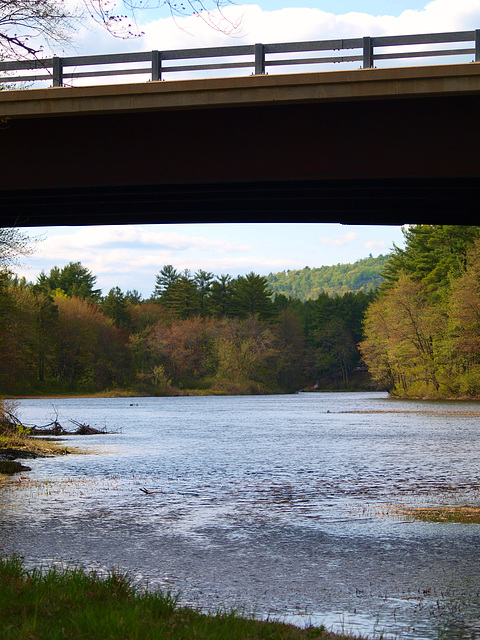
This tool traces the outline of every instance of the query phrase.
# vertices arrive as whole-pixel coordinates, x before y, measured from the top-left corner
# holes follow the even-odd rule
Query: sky
[[[106,294],[112,287],[119,286],[122,291],[137,290],[147,299],[153,293],[155,277],[164,265],[171,264],[179,271],[188,269],[193,273],[201,269],[219,275],[228,274],[234,277],[252,272],[263,275],[285,270],[353,262],[362,258],[388,253],[394,244],[403,246],[403,237],[400,227],[364,226],[343,226],[339,224],[302,223],[277,224],[259,223],[250,224],[234,223],[212,224],[75,227],[60,227],[44,229],[24,229],[34,241],[34,254],[22,259],[22,266],[15,271],[32,282],[43,269],[47,274],[54,264],[60,267],[71,261],[81,261],[97,278],[97,286]]]
[[[368,256],[388,253],[394,245],[403,246],[401,227],[385,226],[346,226],[330,224],[293,224],[230,224],[162,225],[111,227],[66,227],[26,230],[36,241],[34,254],[24,259],[17,272],[33,282],[42,270],[47,272],[55,265],[61,267],[71,261],[81,261],[97,278],[97,284],[106,294],[111,287],[118,286],[124,291],[135,288],[146,298],[153,292],[156,275],[165,264],[171,264],[178,270],[206,270],[218,275],[227,273],[235,277],[253,271],[262,275],[284,270],[352,262]],[[419,0],[262,0],[253,4],[233,4],[224,10],[225,22],[220,30],[209,27],[207,21],[194,17],[171,19],[167,9],[145,11],[137,15],[138,28],[144,35],[131,41],[114,38],[90,20],[77,30],[71,48],[54,51],[58,55],[80,55],[157,49],[161,50],[226,45],[294,41],[463,30],[480,28],[480,0],[434,0],[430,2]]]

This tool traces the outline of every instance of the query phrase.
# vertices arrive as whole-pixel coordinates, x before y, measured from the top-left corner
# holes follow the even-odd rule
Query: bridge
[[[5,62],[0,63],[1,80],[10,86],[0,93],[0,136],[2,155],[0,174],[0,226],[20,226],[239,221],[298,222],[306,221],[381,224],[453,222],[475,224],[480,194],[480,31],[233,47]],[[385,60],[447,56],[448,64],[385,67]],[[141,77],[138,82],[104,84],[127,74]],[[165,77],[194,72],[207,76],[162,81]],[[300,64],[298,73],[271,73],[267,71]],[[89,78],[103,78],[103,84],[72,86]],[[14,89],[14,82],[33,82],[36,88]],[[329,64],[349,65],[361,63],[361,68],[330,69]],[[238,68],[253,71],[252,75],[239,75]]]

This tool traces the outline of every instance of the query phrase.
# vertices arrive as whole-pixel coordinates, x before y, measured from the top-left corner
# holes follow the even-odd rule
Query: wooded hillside
[[[273,292],[283,294],[290,298],[296,298],[302,301],[317,299],[321,293],[326,293],[332,296],[359,291],[368,292],[374,290],[383,282],[382,271],[389,257],[381,255],[375,258],[371,256],[353,263],[311,268],[307,267],[299,270],[289,270],[267,275],[267,280],[269,287]]]

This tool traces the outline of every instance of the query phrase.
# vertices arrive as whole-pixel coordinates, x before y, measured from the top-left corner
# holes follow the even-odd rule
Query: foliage
[[[129,305],[129,298],[123,294],[118,286],[111,289],[107,295],[102,299],[100,307],[103,313],[114,321],[114,323],[118,328],[128,330],[131,326],[131,318],[128,307]]]
[[[316,299],[324,293],[332,296],[361,291],[368,292],[377,288],[384,281],[381,272],[387,262],[388,256],[381,255],[376,258],[370,257],[360,260],[352,264],[340,264],[315,268],[304,267],[304,269],[284,271],[267,276],[267,281],[270,289],[274,292],[283,294],[291,298],[297,298],[303,301]]]
[[[216,277],[202,270],[179,273],[171,264],[162,268],[157,278],[155,296],[143,302],[138,295],[125,294],[115,286],[102,298],[95,286],[96,277],[80,263],[72,262],[62,268],[53,267],[48,274],[42,273],[34,285],[5,273],[0,279],[0,299],[4,313],[0,315],[0,392],[9,394],[52,392],[106,392],[113,389],[153,394],[173,394],[194,391],[216,393],[259,393],[297,390],[325,376],[333,380],[341,379],[347,386],[360,356],[356,345],[362,336],[362,314],[371,298],[370,294],[350,293],[332,298],[326,294],[305,303],[278,294],[273,299],[265,277],[252,273],[234,279],[227,275]]]
[[[404,228],[405,248],[400,250],[396,245],[386,264],[382,274],[386,282],[386,287],[396,283],[402,274],[411,276],[415,281],[419,281],[426,286],[428,291],[434,291],[447,287],[451,277],[458,277],[465,268],[468,251],[475,239],[479,237],[480,228],[476,226],[450,225],[413,225]]]
[[[448,225],[418,225],[405,230],[406,245],[404,250],[395,249],[385,269],[385,284],[379,297],[370,305],[365,318],[365,337],[361,345],[364,359],[375,381],[397,395],[428,397],[454,397],[461,396],[478,397],[480,390],[480,243],[478,228]]]
[[[98,289],[93,289],[97,278],[89,270],[79,262],[70,262],[61,269],[57,267],[52,268],[48,276],[42,271],[37,280],[36,289],[49,293],[61,292],[63,294],[72,298],[72,296],[91,301],[99,301],[102,292]]]
[[[268,318],[272,313],[272,304],[271,295],[268,289],[268,284],[266,278],[252,272],[244,276],[240,276],[232,282],[232,292],[231,301],[232,313],[241,317],[258,314],[261,318]]]
[[[53,298],[58,309],[60,330],[56,346],[57,351],[53,373],[56,379],[71,389],[75,389],[79,382],[81,388],[91,391],[103,389],[114,386],[122,386],[127,377],[129,357],[124,336],[115,326],[112,320],[101,313],[100,309],[79,298],[71,298],[58,294]]]

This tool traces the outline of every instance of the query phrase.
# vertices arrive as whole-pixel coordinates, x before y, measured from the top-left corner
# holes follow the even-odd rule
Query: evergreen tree
[[[48,276],[42,271],[37,280],[36,287],[46,292],[54,292],[59,291],[69,297],[75,297],[92,302],[96,302],[100,300],[102,290],[94,288],[96,282],[96,278],[87,267],[83,266],[80,262],[70,262],[61,269],[56,266],[51,269]]]
[[[244,276],[239,276],[233,283],[233,291],[231,303],[232,309],[232,313],[241,317],[257,314],[262,318],[267,318],[271,316],[273,311],[273,305],[266,278],[252,272]]]
[[[129,329],[131,326],[131,317],[129,313],[129,306],[126,297],[122,292],[118,286],[112,288],[107,295],[103,299],[100,306],[103,313],[108,317],[112,318],[117,327],[123,329]]]
[[[203,270],[198,270],[194,277],[194,281],[196,285],[198,294],[199,305],[199,309],[200,315],[204,316],[208,311],[209,294],[211,293],[212,282],[214,278],[214,274]]]
[[[173,312],[178,317],[184,319],[190,317],[199,313],[200,309],[200,296],[194,280],[190,276],[188,269],[173,282],[169,286],[162,297],[162,301],[166,308]]]
[[[233,291],[232,279],[230,275],[222,275],[212,282],[210,293],[209,304],[210,309],[213,315],[218,318],[229,315],[231,308],[231,302]]]
[[[180,275],[172,265],[165,265],[160,271],[156,278],[156,282],[153,295],[154,298],[163,299],[168,296],[168,291],[169,287],[173,284],[179,279]]]

